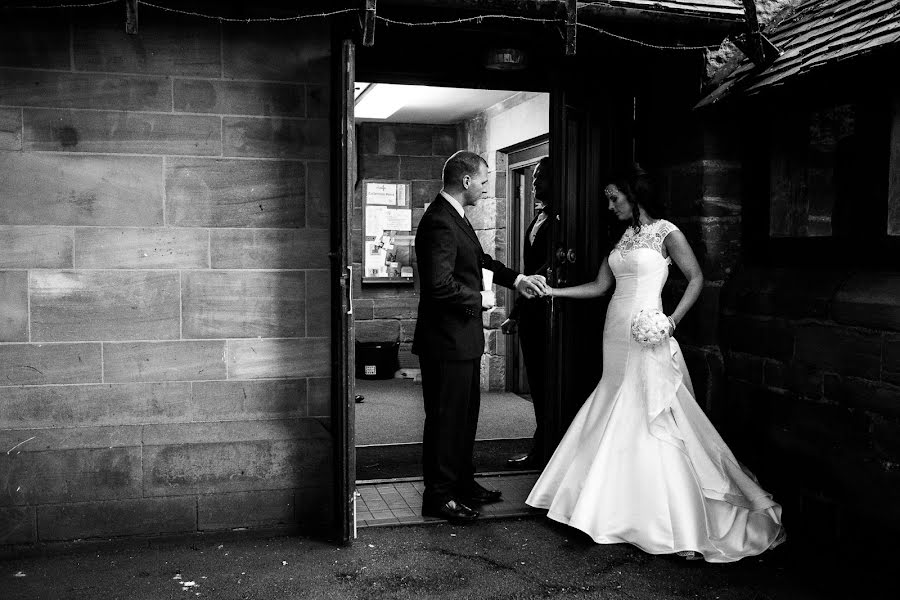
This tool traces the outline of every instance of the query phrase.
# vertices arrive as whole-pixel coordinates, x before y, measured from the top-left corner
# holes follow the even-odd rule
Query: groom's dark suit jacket
[[[479,358],[485,350],[481,314],[482,267],[494,271],[494,283],[512,289],[518,273],[508,268],[485,253],[472,227],[442,195],[438,195],[428,208],[419,224],[415,240],[415,246],[420,284],[420,302],[412,350],[415,354],[441,360],[466,360]]]

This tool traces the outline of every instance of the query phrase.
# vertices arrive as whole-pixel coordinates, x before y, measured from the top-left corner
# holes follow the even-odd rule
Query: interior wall
[[[354,311],[356,340],[360,342],[400,342],[399,363],[401,368],[419,368],[418,357],[411,352],[418,308],[419,290],[419,278],[413,249],[414,284],[362,284],[363,248],[362,181],[369,179],[383,179],[411,181],[413,236],[424,213],[426,204],[434,200],[442,187],[442,171],[445,160],[459,148],[456,126],[450,125],[411,124],[363,122],[357,126],[358,152],[358,179],[354,201],[351,248],[354,271]]]
[[[321,24],[228,25],[145,10],[141,15],[139,36],[124,34],[124,13],[118,3],[108,10],[77,11],[77,20],[55,20],[62,12],[25,21],[21,12],[6,14],[0,37],[0,446],[14,451],[0,453],[0,545],[131,535],[158,535],[247,527],[300,526],[313,531],[330,525],[333,440],[330,432],[329,135],[330,39]]]
[[[467,210],[467,214],[486,252],[513,268],[517,267],[509,264],[507,218],[510,200],[507,196],[507,168],[506,155],[501,150],[532,139],[549,134],[549,93],[521,92],[460,124],[466,148],[481,155],[489,164],[489,187],[493,194]],[[506,318],[513,297],[511,293],[497,293],[498,306],[483,313],[486,343],[481,365],[481,382],[483,390],[500,391],[506,390],[506,345],[499,327]]]

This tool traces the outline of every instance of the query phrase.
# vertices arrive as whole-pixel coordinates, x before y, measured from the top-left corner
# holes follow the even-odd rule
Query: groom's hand
[[[481,291],[482,302],[481,303],[483,309],[488,309],[493,308],[496,304],[496,297],[494,291]]]
[[[546,283],[546,279],[540,275],[530,275],[521,279],[516,287],[517,291],[528,298],[543,296],[549,293],[549,288]]]

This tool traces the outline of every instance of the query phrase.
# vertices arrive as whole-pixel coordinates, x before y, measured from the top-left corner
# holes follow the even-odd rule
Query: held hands
[[[546,295],[550,293],[550,288],[546,283],[545,277],[541,275],[530,275],[523,278],[516,287],[517,291],[528,298],[539,297]]]

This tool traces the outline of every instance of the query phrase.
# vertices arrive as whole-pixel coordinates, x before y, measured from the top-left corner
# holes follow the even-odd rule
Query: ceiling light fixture
[[[437,93],[429,88],[421,86],[378,83],[380,84],[370,84],[366,90],[357,97],[354,112],[355,118],[372,119],[386,119],[405,106]]]
[[[492,70],[500,70],[504,71],[524,69],[527,65],[527,57],[524,51],[516,48],[491,48],[486,53],[484,63],[485,68]]]

